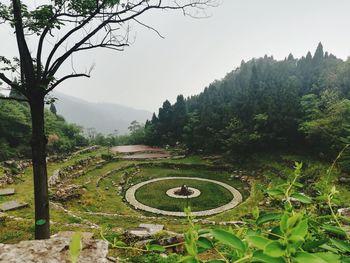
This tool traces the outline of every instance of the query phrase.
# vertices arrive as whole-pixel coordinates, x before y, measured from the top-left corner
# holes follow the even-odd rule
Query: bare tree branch
[[[82,73],[78,73],[80,74],[73,74],[67,75],[58,80],[54,83],[46,90],[45,94],[48,94],[50,92],[57,86],[64,81],[71,78],[85,77],[90,78],[90,75],[88,74]]]
[[[11,80],[6,77],[3,73],[0,73],[0,79],[10,86],[13,86],[14,84]]]

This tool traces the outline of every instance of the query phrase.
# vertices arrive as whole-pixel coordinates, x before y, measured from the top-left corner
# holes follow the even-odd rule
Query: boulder
[[[49,187],[55,186],[55,185],[59,183],[61,179],[60,176],[61,174],[59,169],[55,169],[57,170],[54,170],[52,176],[48,179],[48,183]]]
[[[52,197],[52,200],[59,201],[65,201],[70,200],[74,198],[80,197],[81,193],[80,191],[81,187],[81,186],[76,185],[72,184],[73,185],[65,185],[67,186],[60,185],[57,190]]]
[[[50,239],[44,240],[21,241],[19,244],[0,244],[0,262],[13,263],[55,263],[70,262],[69,252],[70,238],[57,236]],[[82,242],[82,249],[79,256],[78,262],[81,263],[86,262],[107,263],[108,261],[106,258],[108,251],[108,242],[101,240],[95,240],[91,239],[85,240],[83,237]]]

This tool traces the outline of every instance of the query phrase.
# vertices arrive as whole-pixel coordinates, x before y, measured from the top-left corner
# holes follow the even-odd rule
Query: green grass
[[[219,185],[209,182],[185,179],[175,179],[173,180],[167,180],[154,182],[146,185],[138,189],[135,195],[137,200],[146,205],[163,210],[170,211],[182,212],[187,205],[190,206],[192,211],[199,211],[211,209],[221,206],[231,201],[233,196],[227,189]],[[167,196],[166,193],[167,189],[178,187],[184,185],[198,189],[201,191],[201,195],[197,197],[188,199],[175,198]]]
[[[333,184],[337,184],[337,179],[340,175],[336,169],[329,179],[324,175],[331,164],[307,158],[303,156],[285,156],[266,154],[257,157],[253,163],[246,165],[245,174],[254,173],[255,179],[250,188],[238,179],[232,179],[231,173],[223,171],[210,171],[203,168],[197,169],[184,167],[180,168],[148,167],[141,167],[140,172],[133,176],[123,190],[125,191],[130,185],[151,179],[171,176],[190,177],[197,177],[217,180],[228,184],[234,187],[242,193],[244,201],[233,209],[207,218],[218,222],[223,221],[239,220],[250,215],[253,208],[259,206],[261,210],[274,209],[278,207],[267,207],[260,204],[266,197],[263,192],[269,187],[285,181],[293,175],[293,160],[304,161],[303,177],[315,177],[316,181],[312,184],[307,184],[306,190],[314,188],[320,189],[325,193]],[[123,193],[118,196],[117,189],[123,175],[124,171],[110,175],[100,182],[100,186],[96,188],[96,183],[99,177],[111,170],[134,164],[145,163],[141,161],[114,161],[105,165],[100,169],[95,169],[80,177],[69,180],[68,184],[86,185],[80,198],[61,203],[66,208],[78,216],[113,232],[117,232],[137,226],[141,223],[153,223],[164,224],[167,230],[183,233],[187,223],[185,218],[164,217],[135,210],[125,202]],[[20,221],[8,219],[0,224],[0,242],[11,243],[33,238],[34,222],[34,207],[32,169],[28,167],[20,180],[16,180],[16,184],[5,186],[16,188],[16,195],[0,197],[0,203],[10,200],[20,200],[28,203],[29,207],[5,213],[8,215],[27,219]],[[50,210],[51,220],[55,223],[50,226],[52,234],[65,230],[93,231],[96,238],[100,238],[98,230],[92,230],[81,220],[68,215],[62,211],[51,206]],[[225,188],[222,194],[215,184],[215,189],[211,189],[209,185],[200,186],[197,180],[195,187],[192,181],[185,184],[209,192],[205,195],[212,199],[198,204],[208,209],[214,202],[221,203],[227,202]],[[99,155],[107,150],[101,149],[94,152],[80,155],[66,162],[48,164],[48,171],[49,177],[55,169],[63,168],[89,156]],[[164,196],[159,198],[158,194],[152,195],[154,191],[141,190],[145,192],[143,197],[138,196],[143,192],[137,192],[137,198],[144,200],[149,200],[157,205],[164,201],[165,192],[161,183],[159,185],[153,184],[148,187],[156,187]],[[199,156],[190,156],[183,159],[154,161],[154,163],[195,164],[210,164],[209,160],[204,160]],[[343,206],[347,205],[350,195],[349,185],[337,185]],[[111,215],[88,214],[85,212],[103,212]],[[182,211],[183,203],[174,207],[178,211]],[[165,188],[172,188],[168,180]],[[174,181],[176,187],[183,183]],[[170,206],[167,200],[164,205]],[[112,181],[117,185],[113,186]],[[193,205],[192,210],[196,210]]]

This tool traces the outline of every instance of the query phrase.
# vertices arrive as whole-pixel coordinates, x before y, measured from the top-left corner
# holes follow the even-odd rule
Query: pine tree
[[[50,110],[53,114],[57,115],[57,110],[53,102],[52,104],[51,102],[50,106]]]

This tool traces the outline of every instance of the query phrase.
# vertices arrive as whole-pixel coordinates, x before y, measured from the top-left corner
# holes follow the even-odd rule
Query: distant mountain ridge
[[[98,132],[105,134],[113,133],[117,130],[119,135],[128,133],[128,127],[133,120],[135,120],[141,123],[145,123],[146,120],[151,118],[152,114],[151,112],[145,110],[141,110],[122,105],[109,103],[99,103],[89,102],[79,98],[71,96],[58,92],[54,92],[52,96],[59,99],[55,103],[57,114],[62,115],[69,123],[75,123],[84,127],[84,129],[94,128]]]

